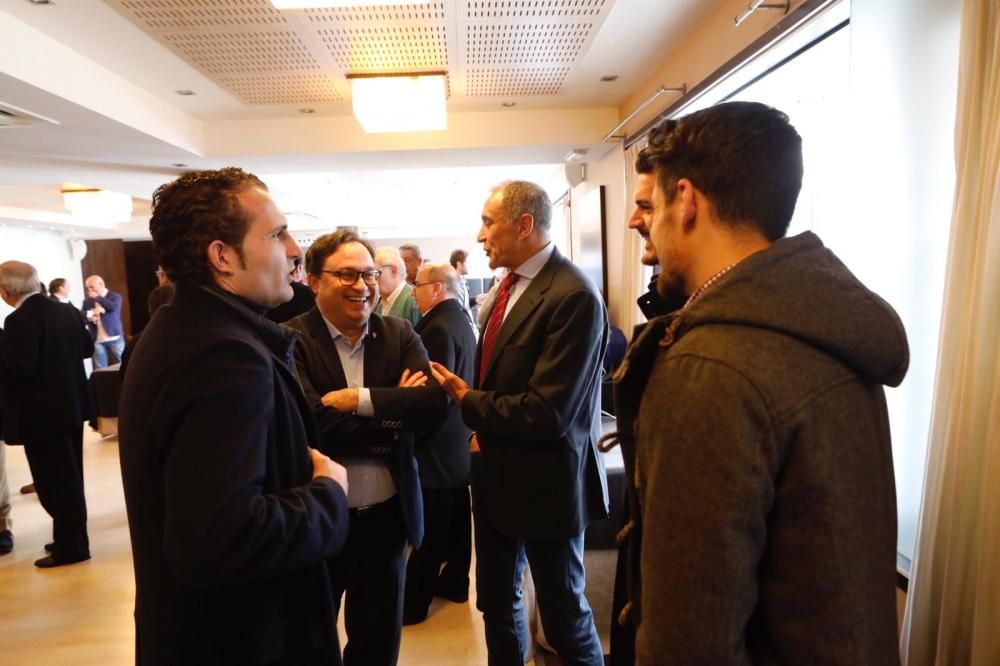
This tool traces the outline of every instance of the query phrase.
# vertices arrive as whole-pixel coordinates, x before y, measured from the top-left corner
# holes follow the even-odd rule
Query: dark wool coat
[[[687,308],[651,321],[631,348],[617,376],[619,429],[636,520],[628,531],[633,615],[639,624],[635,651],[640,664],[812,664],[877,665],[898,663],[895,602],[896,510],[891,443],[883,385],[898,386],[909,364],[904,327],[891,307],[857,280],[814,234],[807,233],[778,242],[744,260]]]

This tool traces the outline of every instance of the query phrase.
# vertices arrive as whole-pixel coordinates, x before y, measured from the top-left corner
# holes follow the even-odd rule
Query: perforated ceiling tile
[[[261,26],[272,27],[287,24],[287,18],[267,0],[107,0],[121,9],[137,23],[154,32],[173,30],[187,30],[208,28]]]
[[[219,77],[218,82],[229,89],[240,98],[251,104],[294,104],[339,101],[345,98],[337,92],[330,77],[322,74],[306,75],[259,76],[245,77]]]
[[[533,67],[514,69],[471,69],[467,72],[466,85],[466,92],[469,97],[499,97],[546,96],[559,94],[563,82],[569,71],[569,67],[555,68]]]
[[[304,43],[291,31],[275,31],[271,32],[199,33],[166,34],[163,38],[189,60],[211,74],[232,74],[287,71],[317,71],[321,68]]]
[[[590,23],[559,23],[555,24],[521,25],[466,25],[466,62],[470,65],[516,65],[521,64],[538,65],[547,64],[552,65],[571,64],[581,55],[592,27]]]
[[[415,71],[431,69],[444,69],[448,68],[447,37],[443,26],[390,27],[368,27],[321,29],[316,32],[330,53],[338,69],[352,73],[406,71]]]
[[[351,7],[320,9],[308,9],[304,10],[307,19],[314,24],[347,23],[412,22],[427,21],[443,21],[445,17],[445,4],[440,2],[433,2],[426,4],[380,5],[365,7]]]
[[[492,19],[504,18],[535,19],[566,17],[597,17],[606,5],[612,4],[614,0],[467,0],[466,13],[467,18]]]

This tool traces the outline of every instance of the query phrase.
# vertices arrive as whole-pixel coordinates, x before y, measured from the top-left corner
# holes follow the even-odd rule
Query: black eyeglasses
[[[423,283],[417,282],[414,283],[414,287],[417,288],[428,285],[435,284],[441,284],[441,282],[439,281],[428,281]]]
[[[321,270],[321,273],[329,274],[337,277],[343,286],[353,286],[357,281],[360,276],[366,285],[376,285],[382,272],[375,269],[363,271],[359,271],[351,269],[343,269],[338,271],[326,270]]]

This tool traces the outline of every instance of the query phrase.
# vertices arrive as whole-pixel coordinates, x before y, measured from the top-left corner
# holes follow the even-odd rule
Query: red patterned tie
[[[519,277],[516,273],[508,273],[501,285],[492,311],[486,327],[483,339],[479,378],[480,387],[483,382],[488,368],[493,346],[498,336],[503,320],[510,292]]]

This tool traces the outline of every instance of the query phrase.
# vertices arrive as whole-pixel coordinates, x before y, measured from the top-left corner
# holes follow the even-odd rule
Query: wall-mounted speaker
[[[571,187],[575,187],[586,180],[586,163],[572,162],[565,164],[565,176],[567,181]]]
[[[71,259],[75,261],[82,261],[87,254],[87,246],[86,241],[80,238],[68,238],[69,251]]]

